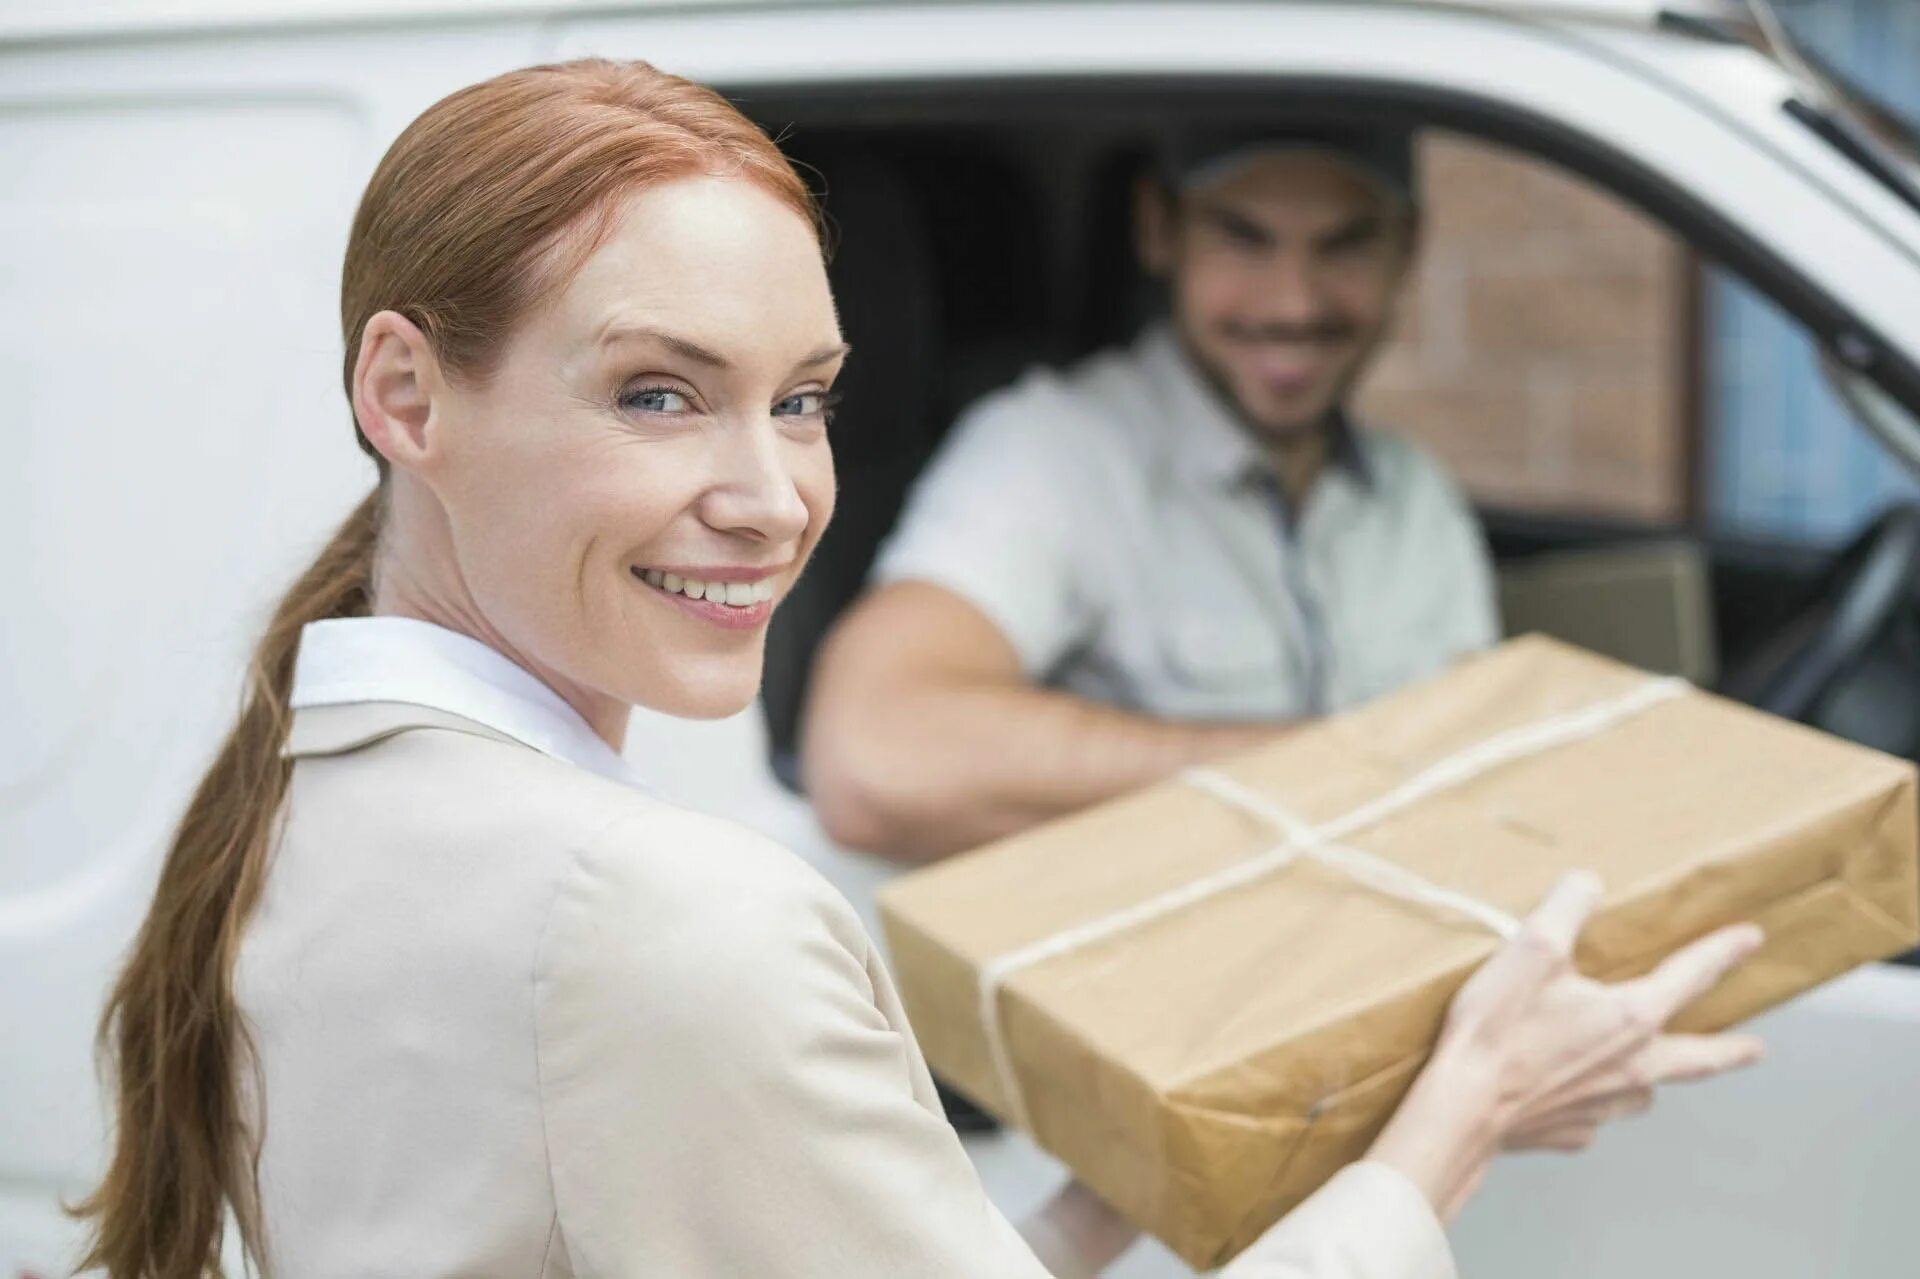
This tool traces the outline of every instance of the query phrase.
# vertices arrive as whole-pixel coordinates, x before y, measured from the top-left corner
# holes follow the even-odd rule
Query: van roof
[[[581,16],[645,10],[744,10],[805,7],[852,7],[876,0],[12,0],[0,10],[0,41],[44,41],[287,27],[379,26],[477,18]],[[1344,0],[1356,4],[1479,11],[1649,27],[1680,17],[1746,21],[1743,0]],[[1300,0],[1270,0],[1282,5]]]

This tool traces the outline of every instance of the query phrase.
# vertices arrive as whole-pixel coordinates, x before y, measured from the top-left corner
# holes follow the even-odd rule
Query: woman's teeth
[[[719,603],[735,607],[746,607],[771,600],[774,594],[774,584],[771,578],[753,582],[704,581],[682,577],[657,570],[645,570],[640,574],[646,583],[671,593],[682,594],[692,599]]]

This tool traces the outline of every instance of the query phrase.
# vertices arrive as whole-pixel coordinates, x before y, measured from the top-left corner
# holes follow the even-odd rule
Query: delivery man
[[[875,568],[872,587],[823,645],[802,740],[804,780],[826,829],[841,842],[909,862],[936,858],[1152,782],[1186,765],[1265,740],[1286,725],[1374,698],[1498,637],[1489,559],[1468,503],[1435,462],[1406,441],[1354,424],[1345,404],[1388,330],[1418,240],[1411,137],[1402,131],[1319,131],[1180,137],[1136,194],[1137,243],[1145,267],[1168,286],[1170,315],[1125,348],[1104,352],[1065,372],[1037,371],[967,410],[920,481]]]

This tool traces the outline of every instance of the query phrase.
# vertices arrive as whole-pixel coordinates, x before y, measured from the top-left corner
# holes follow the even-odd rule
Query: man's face
[[[1147,266],[1170,282],[1176,328],[1204,375],[1235,405],[1248,425],[1272,442],[1283,442],[1316,428],[1346,394],[1385,335],[1412,250],[1413,218],[1405,204],[1384,186],[1338,159],[1310,150],[1261,152],[1215,180],[1171,196],[1160,190],[1142,196],[1142,247]]]

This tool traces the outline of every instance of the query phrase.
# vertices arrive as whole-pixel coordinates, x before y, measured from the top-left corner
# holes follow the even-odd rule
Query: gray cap
[[[1306,150],[1323,153],[1384,186],[1411,206],[1419,204],[1413,131],[1401,128],[1345,125],[1283,125],[1262,127],[1198,126],[1179,129],[1164,136],[1162,148],[1162,172],[1171,187],[1184,192],[1218,180],[1265,152]]]

